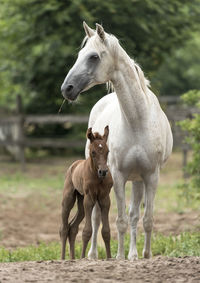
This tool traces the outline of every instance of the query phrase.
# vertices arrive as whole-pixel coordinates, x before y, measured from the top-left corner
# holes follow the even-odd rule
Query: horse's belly
[[[136,173],[131,173],[128,177],[128,181],[141,181],[142,179],[140,175]]]

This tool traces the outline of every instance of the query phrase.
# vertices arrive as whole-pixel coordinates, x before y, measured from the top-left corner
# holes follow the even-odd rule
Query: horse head
[[[102,136],[98,133],[92,133],[92,128],[89,128],[87,131],[86,137],[90,140],[90,144],[89,148],[90,158],[91,158],[94,169],[97,170],[99,179],[100,178],[104,178],[107,175],[108,171],[107,160],[109,151],[106,143],[108,138],[109,131],[109,127],[107,125],[104,130],[104,135]]]
[[[101,25],[96,24],[96,30],[91,29],[84,21],[83,25],[86,35],[84,41],[84,46],[80,51],[77,59],[74,65],[70,70],[65,79],[61,87],[61,91],[64,98],[74,102],[80,93],[85,91],[98,84],[102,84],[110,81],[113,71],[114,59],[111,55],[110,39],[117,40],[115,37],[106,33]]]

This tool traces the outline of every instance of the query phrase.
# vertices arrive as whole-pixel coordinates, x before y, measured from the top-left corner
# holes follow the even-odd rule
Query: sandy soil
[[[61,203],[62,195],[62,190],[56,190],[52,187],[44,192],[39,190],[36,191],[32,190],[26,191],[26,188],[23,188],[13,194],[8,192],[4,193],[0,193],[0,246],[11,248],[36,244],[41,241],[48,242],[59,240],[58,232],[60,224]],[[158,232],[167,235],[172,234],[177,235],[184,231],[193,231],[199,229],[200,221],[200,212],[194,211],[188,211],[181,214],[174,212],[167,212],[162,209],[162,204],[158,202],[158,209],[154,213],[154,232]],[[27,169],[25,175],[33,179],[39,179],[45,176],[59,174],[64,175],[66,168],[72,163],[72,159],[58,158],[52,158],[50,163],[49,159],[44,159],[40,161],[40,166],[38,166],[39,161],[32,162],[27,164]],[[181,154],[174,152],[163,171],[162,169],[160,184],[167,185],[181,179]],[[8,176],[17,171],[18,163],[4,162],[0,158],[1,166],[0,177],[6,175]],[[115,221],[117,214],[116,204],[112,203],[110,213],[111,237],[117,239],[117,233]],[[143,232],[142,223],[142,219],[139,220],[139,231]],[[81,240],[82,223],[77,240]],[[104,245],[100,234],[98,243]],[[111,200],[115,199],[113,191]],[[127,199],[127,205],[129,204]]]
[[[63,261],[52,261],[5,263],[0,263],[0,283],[12,282],[82,282],[86,283],[95,282],[154,282],[200,282],[200,258],[191,257],[177,258],[156,257],[150,260],[140,260],[135,262],[111,260],[107,261],[103,260],[93,261],[85,260]],[[10,249],[24,246],[37,244],[41,241],[48,242],[59,240],[58,232],[60,224],[60,218],[62,191],[56,190],[50,187],[46,193],[22,190],[13,194],[7,193],[0,193],[0,245]],[[162,233],[166,235],[173,234],[177,235],[184,231],[193,231],[199,229],[199,212],[195,211],[189,211],[181,214],[159,210],[154,213],[154,232]],[[45,170],[52,174],[56,174],[59,170],[63,170],[63,160],[54,164],[43,164],[43,171],[37,165],[28,167],[28,174],[35,178],[39,178]],[[180,168],[180,158],[173,160],[172,164],[166,169],[161,177],[162,184],[167,184],[171,182],[175,179],[181,177],[181,170],[176,171],[175,168]],[[116,209],[112,209],[110,216],[110,221],[112,234],[112,238],[116,238],[117,234],[115,222],[116,216]],[[13,166],[10,168],[3,166],[1,174],[9,174],[16,170]],[[139,230],[143,232],[142,223],[140,219],[139,226]],[[82,224],[77,240],[81,239]],[[104,245],[100,236],[98,240],[99,245]],[[171,174],[172,170],[174,174],[173,179]]]
[[[61,209],[60,205],[61,197],[61,192],[48,191],[48,197],[37,193],[31,193],[27,194],[10,196],[0,195],[0,205],[1,209],[0,218],[0,246],[11,248],[20,247],[35,244],[37,244],[42,241],[46,242],[59,241],[59,237],[58,232],[60,224],[60,215]],[[158,232],[167,235],[172,234],[177,235],[184,231],[193,231],[197,229],[199,225],[199,213],[194,211],[181,214],[170,212],[166,213],[164,212],[154,213],[154,232]],[[117,238],[117,233],[115,221],[116,217],[116,213],[112,212],[110,215],[111,234],[112,238]],[[81,240],[81,234],[83,223],[80,225],[80,229],[77,240]],[[142,224],[142,219],[139,220],[139,231],[143,231]],[[99,245],[104,244],[99,234]]]
[[[105,261],[101,260],[95,261],[90,261],[86,259],[82,260],[64,261],[49,261],[13,263],[4,263],[0,264],[0,283],[14,282],[16,283],[27,282],[79,282],[88,283],[92,282],[99,283],[106,282],[104,283],[119,282],[151,282],[155,283],[168,282],[185,282],[189,283],[193,282],[195,283],[200,282],[200,258],[195,257],[173,258],[158,257],[150,260],[140,260],[136,262],[130,262],[126,260],[122,261],[113,260]]]

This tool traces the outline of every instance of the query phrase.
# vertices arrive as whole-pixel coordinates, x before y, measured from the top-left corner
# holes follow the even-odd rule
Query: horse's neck
[[[92,176],[96,177],[98,174],[97,169],[94,164],[91,157],[89,156],[86,160],[86,167],[87,165],[91,175]]]
[[[119,58],[117,69],[114,71],[112,81],[113,85],[119,101],[120,107],[124,116],[126,120],[136,127],[140,126],[145,123],[148,116],[148,99],[141,86],[137,72],[133,64],[134,64],[124,50],[122,48],[121,52],[122,52],[121,56],[119,53]]]

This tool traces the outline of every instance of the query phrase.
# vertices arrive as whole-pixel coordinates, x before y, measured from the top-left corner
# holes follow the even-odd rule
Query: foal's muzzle
[[[108,169],[103,169],[105,170],[101,169],[98,169],[98,177],[101,178],[107,177],[106,176],[108,172]]]

